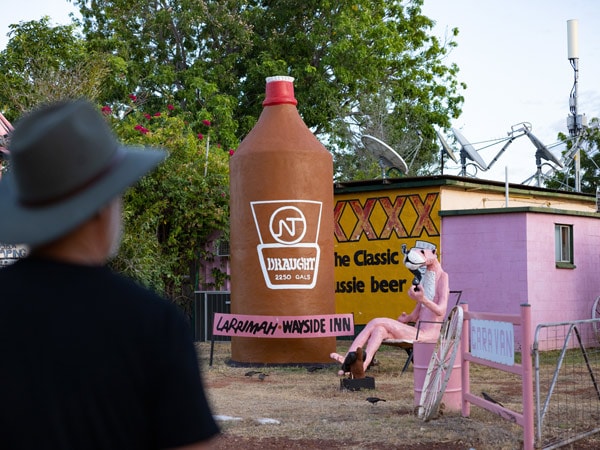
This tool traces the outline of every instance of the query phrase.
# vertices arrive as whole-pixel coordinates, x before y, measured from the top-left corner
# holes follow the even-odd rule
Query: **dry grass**
[[[236,419],[219,422],[226,438],[221,448],[294,448],[295,443],[301,448],[392,449],[410,448],[469,449],[518,449],[522,447],[522,428],[473,405],[470,418],[463,418],[460,411],[445,411],[436,419],[424,423],[414,415],[413,368],[409,368],[404,374],[400,374],[406,355],[402,350],[383,346],[377,355],[380,365],[371,369],[367,375],[375,377],[376,390],[353,391],[341,390],[336,364],[311,373],[304,367],[275,367],[260,369],[269,375],[263,380],[245,375],[249,368],[233,367],[227,364],[230,353],[230,344],[226,342],[215,343],[215,356],[213,366],[208,366],[210,343],[199,343],[207,392],[215,414]],[[513,376],[488,369],[474,367],[472,371],[472,392],[484,390],[518,412],[520,405],[520,383]],[[373,405],[366,401],[367,396],[376,396],[387,400]],[[342,353],[348,345],[348,341],[338,341],[338,348]],[[272,419],[273,423],[260,424],[259,419]]]

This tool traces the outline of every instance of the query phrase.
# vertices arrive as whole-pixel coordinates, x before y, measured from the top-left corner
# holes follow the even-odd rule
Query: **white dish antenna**
[[[563,163],[551,153],[549,149],[534,135],[530,131],[530,129],[526,129],[525,133],[536,148],[535,159],[536,157],[536,168],[537,166],[536,174],[524,181],[523,184],[527,184],[535,177],[538,187],[542,186],[543,180],[547,175],[543,174],[542,169],[543,164],[542,160],[548,161],[561,168],[565,167]],[[552,167],[553,172],[556,167]],[[547,164],[551,166],[553,164]]]
[[[562,162],[556,158],[542,142],[534,135],[527,129],[526,133],[527,136],[536,148],[536,162],[539,167],[542,159],[549,161],[555,164],[561,168],[563,168]]]
[[[461,150],[460,153],[463,175],[467,174],[466,173],[466,160],[467,158],[474,162],[478,166],[485,171],[489,168],[469,141],[456,129],[452,128],[451,130],[454,135],[461,146]]]
[[[382,178],[387,179],[387,174],[390,169],[394,168],[406,175],[408,171],[408,166],[401,156],[397,153],[388,145],[384,142],[370,135],[363,135],[361,138],[362,143],[369,152],[378,159],[379,165],[382,170]]]
[[[456,163],[457,163],[459,162],[457,157],[455,153],[451,148],[447,142],[442,134],[437,130],[435,130],[442,147],[442,156],[444,152],[446,154]]]

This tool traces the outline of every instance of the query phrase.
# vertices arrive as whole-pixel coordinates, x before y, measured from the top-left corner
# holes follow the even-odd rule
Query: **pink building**
[[[532,310],[533,330],[538,324],[588,319],[592,318],[592,305],[600,293],[600,278],[598,271],[600,260],[600,228],[599,215],[595,213],[588,214],[534,207],[486,211],[444,211],[442,215],[442,249],[444,269],[450,274],[453,286],[460,286],[463,291],[463,299],[469,303],[469,309],[478,311],[517,314],[521,303],[530,303]]]
[[[10,122],[0,113],[0,178],[2,177],[2,173],[4,168],[3,160],[8,158],[8,151],[7,147],[10,139],[10,133],[12,132],[13,128]]]
[[[474,309],[502,313],[516,313],[521,302],[531,304],[536,322],[547,322],[590,319],[593,300],[600,295],[600,223],[598,214],[578,214],[532,207],[528,208],[508,208],[504,211],[474,214],[468,211],[445,211],[442,220],[442,247],[444,267],[451,274],[453,285],[462,287],[464,297]],[[557,240],[557,227],[561,230],[572,234],[566,249],[567,255],[557,258],[557,244],[561,244],[560,235]]]

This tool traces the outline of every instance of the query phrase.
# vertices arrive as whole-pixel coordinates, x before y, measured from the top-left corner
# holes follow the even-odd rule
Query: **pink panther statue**
[[[435,244],[423,241],[417,241],[414,248],[407,252],[405,245],[402,250],[405,254],[404,265],[416,276],[408,292],[409,297],[416,301],[416,306],[410,314],[402,313],[396,320],[389,318],[376,318],[371,320],[353,341],[345,357],[335,352],[329,355],[332,359],[342,364],[340,375],[344,375],[351,359],[359,347],[363,349],[363,359],[364,370],[368,368],[381,344],[386,339],[405,339],[414,340],[416,337],[418,321],[424,321],[420,326],[419,340],[437,340],[440,328],[439,324],[428,322],[442,322],[445,318],[449,293],[449,286],[448,275],[443,269],[437,257]],[[415,326],[410,325],[411,321]]]

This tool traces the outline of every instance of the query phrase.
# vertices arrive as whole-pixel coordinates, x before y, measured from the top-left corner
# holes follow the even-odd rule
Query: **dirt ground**
[[[383,346],[377,354],[378,365],[369,370],[368,375],[375,379],[375,390],[350,391],[340,388],[340,379],[337,374],[338,365],[323,365],[311,372],[307,367],[273,367],[253,368],[235,367],[230,364],[230,342],[216,342],[213,365],[209,366],[210,343],[197,343],[208,397],[223,433],[214,446],[215,450],[236,449],[240,450],[309,449],[368,449],[391,450],[413,449],[418,450],[433,449],[456,450],[471,449],[510,450],[522,448],[523,428],[473,405],[469,417],[462,417],[461,411],[449,411],[442,406],[439,416],[425,423],[415,415],[415,401],[412,366],[402,375],[401,371],[406,355],[402,349]],[[491,369],[471,366],[471,391],[478,394],[483,391],[501,402],[504,406],[520,412],[521,399],[520,382],[512,375]],[[564,447],[574,449],[600,449],[600,435],[595,435]],[[257,374],[245,376],[251,370],[258,370],[267,375],[261,380]],[[349,341],[338,341],[338,351],[343,352]],[[376,397],[386,400],[371,404],[366,397]]]

